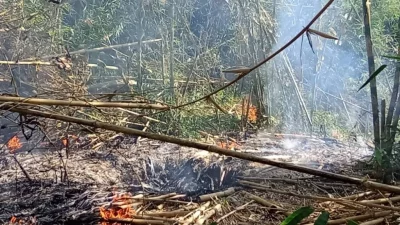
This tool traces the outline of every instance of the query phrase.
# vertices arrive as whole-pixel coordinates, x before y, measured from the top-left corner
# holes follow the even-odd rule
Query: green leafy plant
[[[326,225],[328,222],[329,217],[329,213],[325,211],[323,212],[322,212],[315,222],[314,224],[317,225]]]
[[[308,207],[303,207],[295,211],[284,220],[280,225],[296,225],[300,223],[303,219],[307,217],[314,212],[314,209],[310,207],[306,206]]]

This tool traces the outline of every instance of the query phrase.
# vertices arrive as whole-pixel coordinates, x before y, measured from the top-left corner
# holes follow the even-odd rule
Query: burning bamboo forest
[[[0,0],[0,224],[41,225],[67,224],[100,225],[149,224],[199,225],[258,224],[375,224],[398,224],[400,204],[400,172],[398,128],[400,113],[399,93],[400,69],[398,61],[400,37],[399,1],[372,2],[368,0],[351,1],[287,0],[147,0],[128,1],[116,0],[73,0],[52,1]]]

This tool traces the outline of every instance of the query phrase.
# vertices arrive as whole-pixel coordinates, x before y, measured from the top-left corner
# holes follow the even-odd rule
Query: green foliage
[[[394,59],[400,61],[400,57],[398,56],[383,56],[383,57],[391,59]]]
[[[314,209],[308,206],[307,207],[303,207],[298,209],[286,218],[280,225],[295,225],[300,224],[301,221],[306,218],[314,212]],[[323,211],[318,217],[314,224],[315,225],[327,225],[329,218],[329,213],[325,211]]]
[[[322,212],[315,222],[314,225],[326,225],[329,219],[329,213],[325,211],[323,212]]]
[[[296,225],[300,223],[303,219],[307,217],[312,213],[314,212],[314,209],[310,207],[306,206],[308,207],[303,207],[299,209],[298,209],[286,218],[280,225]]]

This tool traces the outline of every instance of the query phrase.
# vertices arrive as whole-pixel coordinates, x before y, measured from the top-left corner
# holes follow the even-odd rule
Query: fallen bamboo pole
[[[342,175],[320,170],[283,162],[276,161],[245,153],[228,150],[220,147],[202,143],[191,141],[169,136],[145,132],[133,129],[92,120],[88,120],[62,115],[43,112],[37,110],[27,109],[6,105],[2,105],[0,109],[25,114],[59,120],[67,122],[70,122],[97,128],[104,129],[127,134],[145,137],[150,139],[177,144],[183,146],[204,150],[215,153],[238,158],[254,162],[265,164],[299,172],[313,175],[354,184],[360,185],[366,188],[374,189],[396,193],[400,193],[400,187],[380,183]]]
[[[46,99],[34,98],[14,97],[8,96],[0,96],[0,102],[6,102],[23,103],[39,105],[49,105],[66,106],[89,107],[109,107],[130,108],[153,109],[159,110],[168,108],[168,106],[163,105],[159,104],[141,103],[133,103],[111,102],[102,102],[84,101],[80,101],[70,100],[72,101],[64,100]]]

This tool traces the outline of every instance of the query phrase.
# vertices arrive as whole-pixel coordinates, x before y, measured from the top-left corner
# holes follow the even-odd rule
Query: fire
[[[10,223],[16,223],[17,222],[17,218],[14,216],[12,216],[11,220],[10,218]]]
[[[246,115],[248,112],[247,119],[248,121],[252,123],[255,123],[257,119],[257,107],[248,102],[250,101],[249,100],[246,96],[243,100],[243,103],[241,104],[236,105],[235,110],[236,113],[240,116]]]
[[[224,148],[230,150],[234,150],[234,149],[239,147],[239,145],[235,142],[224,141],[220,141],[219,143],[219,147]]]
[[[130,193],[124,193],[122,194],[114,194],[111,204],[111,207],[103,207],[105,206],[100,207],[100,216],[105,220],[113,219],[126,218],[130,218],[136,213],[134,209],[128,205],[131,203],[130,200],[132,196]],[[108,223],[102,223],[102,225],[106,225]]]
[[[68,139],[64,138],[62,140],[63,145],[66,146],[67,146],[68,142]]]
[[[66,146],[70,143],[70,139],[72,139],[72,141],[79,141],[79,138],[77,136],[73,135],[68,135],[68,138],[64,137],[61,139],[62,142],[65,147],[68,147]]]
[[[16,136],[12,137],[8,142],[7,145],[8,149],[9,147],[10,153],[16,152],[15,151],[22,147],[22,143],[21,145],[19,138]]]
[[[10,225],[17,224],[22,224],[35,225],[37,224],[37,220],[35,216],[24,219],[18,219],[17,217],[13,216],[12,216],[9,223]]]

